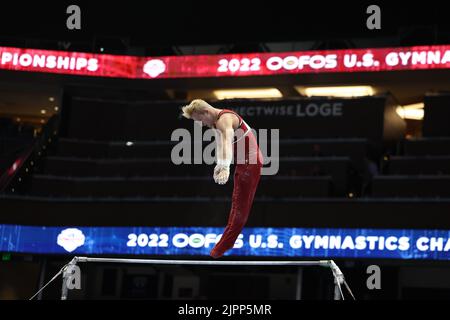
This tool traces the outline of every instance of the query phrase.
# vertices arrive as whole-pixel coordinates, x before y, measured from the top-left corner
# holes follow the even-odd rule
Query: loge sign
[[[446,46],[425,46],[394,48],[360,49],[344,50],[287,52],[279,53],[252,53],[246,54],[178,56],[153,57],[119,56],[114,55],[28,49],[0,47],[0,69],[22,71],[55,73],[62,74],[104,77],[110,77],[140,79],[173,78],[230,77],[273,75],[332,72],[365,72],[432,69],[445,69],[450,68],[450,45]]]

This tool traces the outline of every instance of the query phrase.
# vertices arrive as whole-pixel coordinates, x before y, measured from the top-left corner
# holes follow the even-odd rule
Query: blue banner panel
[[[382,229],[326,229],[304,228],[245,228],[237,240],[233,249],[225,254],[229,256],[323,258],[366,258],[450,260],[450,230]],[[220,238],[223,228],[213,227],[46,227],[11,225],[0,225],[0,251],[5,252],[44,254],[66,254],[109,255],[113,254],[136,255],[193,255],[197,256],[208,255],[213,246]]]

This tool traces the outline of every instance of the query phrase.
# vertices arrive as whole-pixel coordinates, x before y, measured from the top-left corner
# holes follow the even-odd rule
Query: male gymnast
[[[182,115],[186,118],[201,122],[203,126],[207,126],[214,129],[216,140],[216,156],[217,160],[213,175],[214,181],[219,184],[223,185],[227,182],[230,174],[230,165],[233,158],[235,163],[234,180],[234,184],[232,196],[232,203],[227,225],[219,241],[210,252],[210,256],[217,259],[234,246],[235,241],[239,235],[247,221],[252,205],[254,197],[260,178],[263,161],[262,153],[258,146],[256,138],[248,124],[244,121],[240,115],[233,111],[228,109],[218,109],[212,106],[205,101],[200,99],[195,99],[188,105],[182,107]]]

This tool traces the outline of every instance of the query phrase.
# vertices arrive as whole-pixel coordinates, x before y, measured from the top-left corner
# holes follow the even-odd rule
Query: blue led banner
[[[450,230],[373,229],[325,229],[303,228],[245,228],[232,249],[226,255],[236,256],[269,257],[364,258],[415,259],[450,260]],[[115,254],[138,255],[208,255],[213,246],[219,239],[223,228],[213,227],[47,227],[8,225],[0,225],[0,251],[7,252],[46,254],[83,254],[108,255]]]

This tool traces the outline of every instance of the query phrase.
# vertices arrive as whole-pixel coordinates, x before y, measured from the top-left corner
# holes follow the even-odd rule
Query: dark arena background
[[[444,3],[378,2],[289,3],[173,1],[165,3],[66,2],[2,3],[0,29],[0,300],[173,300],[331,300],[336,299],[355,300],[450,300],[450,28]],[[206,163],[203,157],[214,141],[204,128],[181,116],[181,107],[202,98],[215,108],[235,110],[254,130],[266,160],[248,220],[233,248],[217,260],[208,255],[225,228],[231,207],[234,163],[226,185],[215,184],[213,177],[214,163]]]

